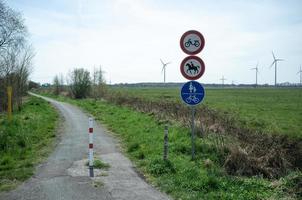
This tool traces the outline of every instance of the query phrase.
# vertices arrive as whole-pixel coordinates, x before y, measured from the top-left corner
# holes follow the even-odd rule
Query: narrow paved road
[[[60,102],[48,98],[42,97],[53,104],[60,112],[64,119],[63,126],[60,131],[61,137],[54,151],[50,156],[45,163],[38,167],[36,174],[30,179],[13,191],[0,194],[0,199],[11,200],[87,200],[93,199],[110,200],[161,200],[170,199],[166,195],[161,193],[145,182],[135,171],[130,161],[120,153],[117,141],[107,134],[105,129],[100,126],[95,124],[94,129],[94,149],[99,158],[110,165],[109,171],[100,171],[98,177],[92,179],[88,177],[88,169],[84,166],[85,160],[88,154],[88,116],[76,107],[69,104]]]

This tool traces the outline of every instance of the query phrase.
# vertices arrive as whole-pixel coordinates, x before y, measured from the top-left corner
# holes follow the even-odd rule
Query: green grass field
[[[50,106],[50,104],[40,98],[32,97],[28,97],[25,104],[23,106],[21,111],[13,113],[13,118],[12,122],[8,122],[5,115],[0,115],[0,191],[12,189],[21,182],[33,175],[35,165],[48,155],[51,145],[56,137],[55,130],[58,116],[54,108]]]
[[[163,137],[164,123],[155,116],[148,113],[144,113],[136,111],[128,107],[115,105],[105,101],[98,101],[91,99],[74,100],[63,97],[56,97],[60,100],[69,102],[82,108],[95,116],[96,120],[101,121],[110,130],[120,138],[124,149],[131,159],[148,180],[165,192],[169,194],[175,199],[189,200],[214,199],[246,200],[267,199],[300,199],[302,194],[298,184],[301,180],[302,174],[298,171],[293,171],[286,176],[272,180],[263,178],[260,176],[247,177],[243,176],[229,176],[223,168],[223,164],[228,153],[228,149],[224,149],[224,147],[217,144],[217,138],[211,136],[201,139],[196,139],[196,160],[191,161],[191,143],[189,130],[178,123],[170,122],[169,129],[169,160],[164,162],[162,158],[163,152]],[[142,90],[131,90],[137,95],[152,95],[152,98],[160,98],[153,95],[154,89],[151,89],[149,94],[140,92]],[[169,99],[176,100],[173,96]]]
[[[295,137],[302,138],[302,88],[293,88],[289,89],[285,88],[236,88],[232,89],[222,88],[218,89],[210,88],[206,88],[206,95],[203,104],[211,108],[222,112],[226,112],[230,113],[247,124],[250,128],[259,128],[268,133],[284,134]],[[123,92],[129,95],[134,96],[142,97],[146,99],[158,101],[171,101],[177,103],[182,103],[180,97],[179,88],[157,88],[112,88],[111,91],[116,91]]]

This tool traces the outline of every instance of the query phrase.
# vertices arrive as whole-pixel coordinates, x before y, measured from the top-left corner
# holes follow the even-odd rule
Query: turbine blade
[[[164,66],[164,61],[163,63],[162,59],[160,59],[161,62]]]
[[[273,62],[270,66],[269,68],[270,68],[275,64],[276,60],[274,61]]]
[[[161,72],[162,74],[165,68],[165,66],[163,66]]]
[[[275,61],[276,60],[275,56],[272,50],[272,54]]]
[[[276,59],[276,61],[286,61],[283,59]]]

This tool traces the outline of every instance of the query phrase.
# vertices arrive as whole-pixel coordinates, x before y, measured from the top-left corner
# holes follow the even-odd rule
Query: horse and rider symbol
[[[187,68],[186,72],[191,74],[192,75],[198,74],[199,72],[200,66],[198,65],[194,65],[194,64],[191,60],[190,63],[186,63],[185,65]]]
[[[204,63],[202,59],[196,56],[188,56],[181,62],[180,69],[181,72],[184,77],[190,80],[196,80],[202,76],[205,70],[205,68]]]

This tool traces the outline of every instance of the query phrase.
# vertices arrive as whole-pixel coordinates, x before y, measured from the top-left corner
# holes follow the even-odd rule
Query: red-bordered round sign
[[[205,44],[205,40],[202,34],[199,32],[195,30],[191,30],[186,32],[181,36],[180,43],[181,48],[186,54],[193,55],[198,54],[203,49]]]
[[[182,61],[180,66],[180,70],[183,76],[187,79],[192,80],[196,80],[200,78],[204,73],[205,69],[205,65],[202,59],[196,56],[188,56]]]

